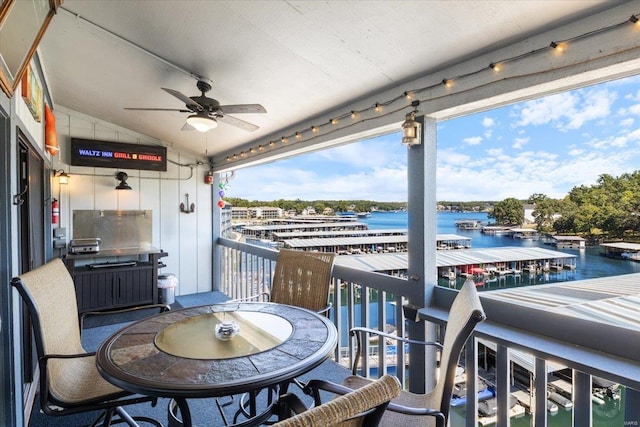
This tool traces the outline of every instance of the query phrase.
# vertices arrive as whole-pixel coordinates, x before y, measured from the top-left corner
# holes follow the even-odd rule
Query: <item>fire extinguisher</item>
[[[59,202],[58,200],[54,198],[51,205],[52,207],[52,224],[58,224],[59,222],[60,209],[59,208]]]

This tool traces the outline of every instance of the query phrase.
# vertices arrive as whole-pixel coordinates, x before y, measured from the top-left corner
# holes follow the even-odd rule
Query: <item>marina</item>
[[[587,247],[584,239],[578,236],[555,236],[551,239],[514,239],[507,233],[508,227],[497,227],[501,232],[488,233],[485,225],[480,229],[462,229],[457,226],[461,214],[453,212],[437,212],[438,249],[437,253],[438,281],[441,286],[460,286],[470,273],[481,290],[487,290],[570,281],[640,272],[640,263],[633,262],[633,256],[622,255],[640,251],[640,244],[604,244],[598,247]],[[320,216],[321,220],[313,221],[312,216],[301,217],[302,224],[293,222],[298,218],[283,218],[271,220],[265,225],[243,227],[243,234],[248,239],[269,235],[269,239],[257,240],[261,244],[276,248],[284,246],[307,250],[332,250],[350,256],[341,256],[336,259],[337,263],[356,266],[369,271],[378,271],[397,276],[405,276],[408,260],[406,252],[407,213],[403,211],[386,212],[375,211],[367,218],[346,220],[342,217],[336,216],[338,224],[330,222],[327,216]],[[464,215],[466,220],[487,223],[487,214],[482,212],[471,212]],[[603,251],[610,251],[606,257]],[[444,247],[458,249],[449,250]]]

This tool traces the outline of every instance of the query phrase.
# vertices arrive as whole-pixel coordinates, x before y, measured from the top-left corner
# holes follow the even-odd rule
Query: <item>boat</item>
[[[371,217],[371,213],[369,212],[357,212],[356,215],[359,218],[366,218]]]
[[[491,417],[496,415],[497,411],[497,400],[496,396],[478,403],[478,412],[481,417]],[[511,395],[509,397],[509,404],[511,410],[518,404],[518,400],[515,396]]]
[[[477,230],[481,229],[482,223],[482,221],[473,219],[460,219],[462,220],[457,220],[455,223],[456,228],[457,228],[461,230]]]

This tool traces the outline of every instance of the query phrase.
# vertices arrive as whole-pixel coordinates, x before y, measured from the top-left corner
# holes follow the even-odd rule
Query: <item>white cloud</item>
[[[532,126],[551,125],[560,130],[578,129],[583,126],[586,122],[607,117],[611,111],[611,107],[617,96],[615,92],[603,89],[588,89],[558,94],[532,101],[525,102],[522,106],[514,107],[513,112],[518,118],[515,124],[517,126]]]
[[[515,139],[513,145],[512,143],[512,148],[517,149],[522,149],[530,140],[529,136],[524,138],[517,138]]]
[[[578,156],[585,152],[584,151],[584,150],[576,148],[575,148],[568,151],[568,155],[573,156]]]
[[[627,118],[620,121],[619,124],[620,127],[631,127],[634,123],[634,118]]]
[[[626,113],[640,116],[640,104],[636,104],[629,107],[626,110],[622,110]]]
[[[472,137],[468,137],[463,139],[463,142],[467,145],[477,145],[481,144],[482,140],[482,137],[480,136],[476,136]]]
[[[495,124],[495,120],[492,118],[488,117],[484,117],[482,121],[482,125],[485,127],[489,128],[494,126]]]

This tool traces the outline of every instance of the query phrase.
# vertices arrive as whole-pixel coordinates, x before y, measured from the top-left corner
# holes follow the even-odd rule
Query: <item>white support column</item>
[[[437,283],[436,260],[436,232],[437,228],[436,203],[436,120],[422,116],[415,119],[422,123],[422,144],[412,146],[407,150],[408,164],[408,259],[409,303],[419,307],[426,307],[431,303],[434,289]],[[436,352],[434,348],[425,349],[418,346],[412,346],[410,350],[411,354],[411,363],[410,376],[416,380],[410,380],[410,390],[416,392],[423,392],[431,390],[435,384]],[[436,328],[434,324],[422,322],[409,322],[408,331],[411,338],[433,341],[436,337]],[[424,389],[420,386],[424,377]]]
[[[211,186],[212,196],[211,198],[212,202],[210,209],[212,209],[212,272],[212,291],[221,291],[221,278],[222,248],[217,244],[217,240],[221,235],[221,210],[217,205],[217,194],[221,180],[220,177],[221,177],[220,173],[214,173],[213,185]]]

